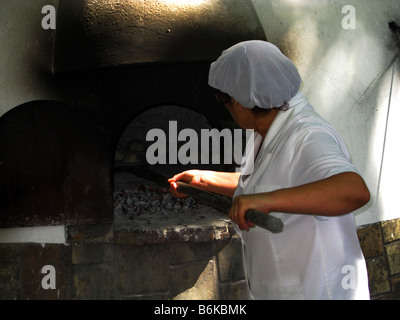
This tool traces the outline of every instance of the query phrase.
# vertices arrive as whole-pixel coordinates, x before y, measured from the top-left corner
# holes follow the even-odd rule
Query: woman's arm
[[[178,174],[169,179],[168,181],[170,184],[170,191],[173,196],[178,197],[183,197],[187,195],[177,192],[177,188],[176,181],[182,181],[207,191],[216,193],[231,197],[233,197],[234,192],[239,180],[240,174],[239,172],[224,172],[204,170],[189,170]]]
[[[353,211],[365,205],[370,200],[370,193],[363,179],[357,173],[351,172],[345,172],[322,180],[291,188],[282,189],[266,193],[242,195],[235,198],[229,214],[232,220],[242,229],[247,229],[253,225],[246,222],[244,218],[244,213],[249,209],[255,209],[266,213],[275,212],[329,216],[339,216]]]

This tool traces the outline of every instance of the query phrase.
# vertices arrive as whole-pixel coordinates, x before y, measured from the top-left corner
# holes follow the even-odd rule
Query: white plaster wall
[[[4,0],[0,0],[0,116],[12,108],[25,102],[38,99],[55,99],[58,95],[59,90],[56,85],[50,80],[52,68],[53,48],[54,30],[44,30],[41,26],[41,21],[44,16],[41,12],[43,5],[52,5],[57,7],[58,0],[20,0],[16,1]]]
[[[365,179],[371,192],[372,198],[369,205],[357,211],[355,217],[357,226],[400,217],[400,211],[396,202],[397,184],[400,180],[399,157],[400,126],[396,123],[399,118],[399,47],[395,44],[393,35],[388,26],[388,21],[395,21],[400,25],[400,2],[396,0],[337,0],[253,0],[256,9],[268,40],[277,45],[295,62],[303,79],[302,90],[319,113],[334,125],[343,136],[351,152],[353,161]],[[354,29],[343,29],[342,21],[348,14],[341,11],[345,5],[352,5],[355,10],[356,24]],[[390,101],[390,117],[386,117]]]

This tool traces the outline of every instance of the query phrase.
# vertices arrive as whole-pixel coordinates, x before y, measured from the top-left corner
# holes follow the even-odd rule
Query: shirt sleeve
[[[349,154],[344,143],[338,135],[322,127],[315,128],[307,128],[300,134],[295,135],[291,150],[292,154],[289,165],[289,168],[292,186],[296,186],[320,180],[341,173],[350,171],[358,173],[356,169],[351,162]]]

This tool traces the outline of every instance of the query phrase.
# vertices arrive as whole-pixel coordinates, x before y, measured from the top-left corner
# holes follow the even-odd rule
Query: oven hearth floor
[[[194,210],[176,213],[172,213],[166,216],[151,214],[143,214],[132,219],[126,219],[122,218],[114,219],[114,235],[119,243],[140,244],[150,244],[180,242],[203,242],[230,239],[232,231],[228,218],[223,214],[212,208],[202,208]]]

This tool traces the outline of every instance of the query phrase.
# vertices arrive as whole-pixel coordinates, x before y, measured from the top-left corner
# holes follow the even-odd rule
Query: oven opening
[[[218,221],[225,223],[229,220],[226,215],[198,199],[192,197],[182,198],[175,198],[169,193],[167,179],[178,173],[192,169],[223,171],[234,171],[234,165],[231,150],[232,140],[232,130],[217,130],[205,116],[185,106],[173,105],[161,105],[149,108],[138,114],[127,124],[120,137],[115,150],[114,161],[113,208],[114,220],[117,225],[125,223],[130,224],[131,228],[143,230],[147,228],[169,230],[174,230],[187,226],[194,225],[198,228],[208,228]]]

